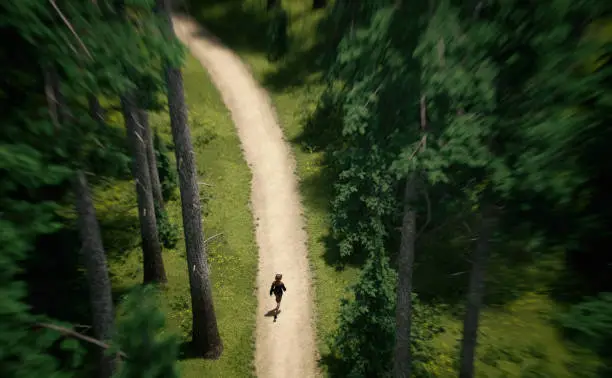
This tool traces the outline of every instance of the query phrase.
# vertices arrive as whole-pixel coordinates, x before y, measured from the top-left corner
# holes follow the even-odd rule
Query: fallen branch
[[[217,234],[212,236],[206,239],[204,242],[205,245],[211,240],[219,236],[223,235],[223,233],[219,233]]]
[[[421,150],[426,142],[426,135],[424,135],[419,142],[415,149],[412,153],[408,159],[408,160],[412,160],[417,153],[418,152]]]
[[[112,347],[110,345],[99,340],[82,334],[71,329],[57,325],[48,323],[36,323],[35,327],[39,328],[43,328],[53,330],[58,332],[64,336],[71,337],[93,344],[101,348],[105,349],[109,349]],[[117,354],[117,355],[124,358],[128,358],[126,354],[120,351]]]

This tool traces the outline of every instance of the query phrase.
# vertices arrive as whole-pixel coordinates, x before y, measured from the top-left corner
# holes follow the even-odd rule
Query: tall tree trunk
[[[157,163],[152,132],[150,128],[149,118],[147,112],[139,108],[138,115],[139,122],[143,134],[143,138],[146,144],[147,159],[149,174],[151,180],[152,192],[155,203],[160,209],[164,209],[164,203],[159,175],[157,167]]]
[[[202,217],[195,157],[188,125],[188,114],[184,96],[183,79],[180,69],[167,64],[165,70],[165,77],[167,82],[169,111],[176,158],[182,209],[182,215],[188,267],[192,308],[192,341],[196,350],[206,358],[216,359],[220,357],[223,351],[223,344],[218,329],[212,294],[212,288],[202,225]],[[162,11],[167,24],[168,38],[176,38],[172,28],[172,21],[170,17],[171,8],[169,0],[158,0],[158,8]]]
[[[201,208],[195,158],[189,130],[187,123],[187,111],[184,99],[182,75],[179,69],[168,67],[166,71],[166,78],[168,85],[168,100],[170,112],[172,131],[174,141],[181,198],[183,220],[191,294],[193,322],[192,339],[195,347],[207,358],[217,359],[222,355],[223,345],[218,329],[212,294],[212,286],[210,280],[206,248],[202,226]]]
[[[154,203],[151,187],[151,182],[147,160],[146,143],[143,131],[138,121],[138,111],[130,95],[123,95],[121,100],[129,142],[132,151],[133,163],[133,174],[135,179],[143,250],[144,283],[158,282],[163,283],[167,282],[160,243],[158,237]]]
[[[89,289],[89,296],[92,315],[92,324],[95,338],[105,341],[112,339],[114,323],[113,305],[111,287],[106,258],[98,222],[86,177],[82,171],[78,170],[72,181],[73,190],[75,194],[75,206],[78,216],[77,220],[81,242],[81,253],[86,272]],[[47,96],[50,114],[57,128],[71,116],[59,87],[59,77],[54,67],[50,66],[45,71],[45,89]],[[115,358],[104,355],[104,351],[99,350],[100,355],[98,377],[103,378],[109,378],[113,375],[115,368]]]
[[[325,8],[327,4],[327,0],[313,0],[313,9],[320,9]]]
[[[396,336],[394,352],[394,377],[399,378],[408,378],[411,373],[411,336],[412,294],[412,284],[413,266],[415,251],[416,227],[416,213],[414,207],[414,202],[416,199],[416,174],[412,173],[407,179],[405,186],[403,202],[404,206],[401,233],[401,242],[398,260],[398,280],[396,314]]]
[[[82,171],[77,171],[73,186],[76,198],[76,206],[80,236],[82,244],[81,251],[84,262],[88,282],[90,303],[93,317],[92,322],[94,334],[97,339],[104,341],[110,340],[112,336],[114,319],[111,286],[108,272],[106,256],[104,250],[97,218],[86,178]],[[108,378],[112,376],[115,366],[115,359],[111,356],[106,356],[100,350],[99,378]]]
[[[477,344],[477,336],[480,312],[482,305],[485,288],[485,273],[488,260],[490,245],[490,239],[494,231],[496,222],[496,218],[493,212],[493,207],[488,205],[483,205],[481,216],[481,221],[478,238],[472,258],[472,263],[466,312],[464,320],[463,335],[460,358],[460,378],[470,378],[474,377],[474,365],[475,351]]]

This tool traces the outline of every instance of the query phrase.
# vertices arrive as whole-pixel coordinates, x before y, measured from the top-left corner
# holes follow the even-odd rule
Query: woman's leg
[[[278,312],[280,308],[280,305],[282,297],[281,295],[277,295],[276,298],[277,305],[275,311],[277,311]]]

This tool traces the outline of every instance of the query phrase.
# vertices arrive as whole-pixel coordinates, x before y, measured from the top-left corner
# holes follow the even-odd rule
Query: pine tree
[[[133,290],[124,299],[121,320],[119,321],[113,347],[109,354],[122,353],[128,356],[121,364],[114,378],[138,378],[142,377],[159,378],[176,378],[180,376],[177,364],[177,360],[179,349],[179,341],[176,335],[169,335],[164,333],[165,318],[156,301],[156,293],[153,288],[147,287]]]
[[[167,88],[168,102],[173,139],[174,143],[181,198],[184,235],[185,239],[192,308],[192,342],[195,350],[206,358],[216,359],[220,357],[223,351],[223,344],[218,329],[212,294],[212,288],[202,225],[202,215],[195,157],[188,124],[188,114],[185,101],[182,74],[178,62],[166,59],[164,69]],[[163,21],[164,34],[169,42],[174,43],[176,39],[172,27],[172,21],[170,17],[171,6],[168,0],[158,0],[157,7]]]
[[[396,155],[399,145],[396,136],[398,124],[386,118],[387,101],[392,101],[392,93],[393,73],[399,59],[389,47],[386,31],[392,18],[392,10],[384,9],[375,15],[367,29],[359,30],[355,37],[347,36],[341,45],[336,70],[341,80],[345,80],[351,84],[342,95],[343,117],[342,124],[343,148],[332,153],[337,166],[337,178],[334,185],[334,197],[332,201],[332,231],[342,256],[358,255],[365,256],[384,247],[388,233],[387,226],[388,218],[396,214],[397,204],[396,192],[397,184],[394,175],[389,168]]]
[[[158,174],[160,178],[161,183],[163,200],[166,201],[170,200],[175,192],[177,184],[177,177],[175,169],[171,165],[168,155],[168,149],[163,139],[161,138],[156,130],[154,133],[154,146],[156,157]]]
[[[149,173],[149,165],[147,158],[146,136],[139,124],[139,115],[133,97],[129,95],[122,97],[121,101],[131,150],[133,159],[132,163],[137,195],[143,254],[144,274],[144,283],[165,283],[167,280],[163,261],[161,245],[159,241],[155,208]]]
[[[371,255],[364,267],[358,282],[352,289],[354,300],[346,300],[342,301],[338,324],[338,328],[331,342],[330,348],[336,361],[332,368],[332,375],[350,377],[380,377],[387,376],[390,372],[391,360],[395,330],[395,324],[393,315],[395,310],[395,289],[396,275],[390,267],[387,258],[380,252]]]
[[[148,114],[142,110],[138,110],[138,115],[144,140],[146,145],[147,165],[149,171],[149,175],[151,179],[151,184],[153,196],[156,207],[163,211],[164,207],[164,201],[162,193],[162,188],[158,170],[157,168],[158,164],[157,160],[157,156],[155,152],[153,134],[149,122]]]
[[[111,287],[106,258],[99,227],[87,180],[83,172],[78,171],[74,180],[74,188],[76,199],[76,207],[79,215],[78,220],[82,243],[82,248],[90,290],[90,297],[93,319],[94,336],[100,340],[105,341],[110,339],[114,331],[114,317]],[[114,370],[114,358],[110,356],[102,356],[99,368],[99,377],[104,378],[110,377]]]

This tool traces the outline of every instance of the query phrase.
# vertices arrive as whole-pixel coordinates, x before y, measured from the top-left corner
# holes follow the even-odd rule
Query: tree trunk
[[[327,4],[327,0],[313,0],[313,9],[320,9],[325,8]]]
[[[207,358],[216,359],[222,355],[223,345],[219,333],[214,308],[206,249],[202,227],[202,219],[195,156],[187,123],[187,111],[184,98],[182,76],[180,70],[168,66],[166,70],[166,77],[168,88],[168,101],[170,112],[172,132],[174,140],[182,208],[183,221],[191,292],[193,322],[192,339],[195,347]]]
[[[396,314],[396,338],[394,352],[394,378],[408,378],[411,373],[411,340],[412,290],[412,284],[413,266],[415,251],[416,225],[416,213],[414,209],[414,202],[416,198],[416,176],[413,172],[407,179],[405,186],[404,197],[403,201],[404,205],[401,234],[401,242],[398,260],[398,280]]]
[[[223,344],[218,329],[212,294],[212,288],[202,225],[201,207],[195,157],[188,125],[188,114],[184,96],[183,79],[180,70],[167,64],[165,70],[168,93],[168,104],[178,172],[182,209],[182,215],[184,230],[192,307],[192,342],[195,350],[206,358],[216,359],[220,357],[223,351]],[[164,14],[168,27],[167,34],[168,38],[176,38],[172,28],[172,21],[170,17],[171,8],[168,0],[158,0],[158,7]]]
[[[164,203],[159,175],[157,167],[157,163],[152,132],[150,128],[148,115],[146,111],[139,109],[138,112],[138,118],[140,122],[144,140],[146,144],[146,151],[149,174],[151,181],[152,192],[155,203],[160,209],[164,209]]]
[[[482,305],[485,288],[485,273],[488,260],[490,239],[494,231],[496,219],[492,213],[492,207],[488,207],[484,204],[481,216],[482,216],[477,243],[472,258],[472,269],[470,279],[467,306],[464,320],[463,335],[460,358],[460,378],[470,378],[474,377],[474,365],[475,351],[477,344],[477,335],[480,312]]]
[[[111,287],[108,271],[106,258],[94,207],[86,178],[82,171],[78,171],[74,180],[73,186],[76,198],[76,208],[78,215],[78,223],[82,245],[81,251],[84,262],[89,288],[89,294],[93,318],[92,322],[93,326],[94,336],[101,341],[107,341],[111,339],[113,332],[113,324],[114,320]],[[113,357],[105,356],[101,350],[99,377],[108,378],[112,376],[115,366]]]
[[[154,201],[151,188],[151,182],[147,160],[146,142],[143,131],[138,121],[138,111],[131,96],[121,96],[121,100],[127,131],[129,144],[132,151],[133,162],[133,173],[136,184],[137,197],[142,241],[144,273],[144,283],[149,283],[153,282],[164,283],[167,281],[158,234],[155,214]]]
[[[279,6],[280,6],[280,0],[267,0],[267,4],[266,8],[268,11],[273,9]]]

